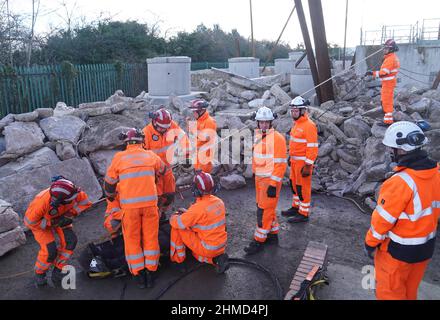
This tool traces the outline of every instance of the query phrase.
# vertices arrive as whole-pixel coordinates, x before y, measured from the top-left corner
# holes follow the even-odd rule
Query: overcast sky
[[[126,20],[133,19],[142,22],[152,23],[159,21],[162,32],[167,31],[167,36],[173,35],[180,31],[192,31],[198,24],[202,23],[209,27],[218,23],[224,31],[230,31],[235,28],[245,37],[250,37],[250,25],[249,0],[153,0],[64,0],[70,9],[76,1],[76,8],[74,18],[86,17],[87,21],[92,21],[103,12],[105,17],[112,16],[114,20]],[[369,30],[380,29],[382,25],[410,25],[425,19],[440,18],[440,0],[349,0],[349,18],[348,23],[347,46],[352,47],[358,45],[360,40],[360,29]],[[276,40],[294,4],[294,0],[252,0],[254,27],[254,37],[259,40]],[[322,0],[328,42],[335,43],[342,45],[344,40],[345,6],[346,0]],[[41,0],[41,11],[44,15],[40,17],[37,23],[37,31],[43,32],[49,29],[49,25],[62,27],[64,23],[60,16],[66,16],[60,4],[63,0]],[[296,12],[292,17],[281,40],[293,46],[303,41]],[[23,13],[30,13],[32,0],[9,0],[13,11]],[[303,0],[307,19],[309,20],[307,1]]]

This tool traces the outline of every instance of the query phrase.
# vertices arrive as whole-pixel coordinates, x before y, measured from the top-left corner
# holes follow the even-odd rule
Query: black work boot
[[[276,244],[276,246],[279,242],[278,234],[268,234],[266,242],[268,244]]]
[[[309,218],[303,215],[299,214],[296,215],[292,217],[288,218],[287,222],[290,223],[299,223],[308,222],[309,220]]]
[[[289,217],[293,216],[299,212],[299,208],[291,207],[291,208],[287,210],[281,211],[281,215],[285,217]]]
[[[138,288],[143,289],[147,288],[146,287],[146,269],[142,270],[136,275],[134,275],[134,278],[137,284]]]
[[[62,273],[62,270],[56,267],[54,267],[52,272],[51,277],[52,282],[55,287],[60,287],[61,285],[62,280],[64,276]]]
[[[227,270],[229,269],[229,258],[227,254],[225,253],[213,258],[214,266],[215,264],[215,269],[218,274],[222,274],[223,273]]]
[[[41,274],[35,273],[35,277],[34,278],[35,284],[37,288],[42,287],[46,285],[47,285],[47,280],[46,273]]]
[[[246,253],[246,255],[252,255],[257,253],[260,252],[263,248],[264,243],[261,243],[255,240],[254,240],[247,246],[249,247],[244,248],[244,250]]]
[[[147,288],[151,288],[154,287],[154,272],[150,272],[152,271],[145,270],[145,283]]]

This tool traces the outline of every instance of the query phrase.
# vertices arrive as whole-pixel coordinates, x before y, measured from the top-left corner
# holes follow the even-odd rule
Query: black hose
[[[283,296],[283,291],[280,283],[277,277],[270,271],[261,265],[260,264],[243,259],[237,258],[229,258],[229,265],[236,265],[247,266],[258,270],[262,272],[268,276],[271,280],[276,290],[277,298],[279,300],[283,300],[284,294]],[[189,270],[171,282],[163,289],[161,291],[153,300],[158,300],[176,284],[181,280],[190,274],[204,266],[208,264],[199,264]]]

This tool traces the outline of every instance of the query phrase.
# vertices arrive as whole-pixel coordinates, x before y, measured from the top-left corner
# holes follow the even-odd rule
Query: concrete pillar
[[[289,53],[289,59],[293,60],[295,65],[296,63],[304,53],[303,51],[294,51]],[[310,69],[310,66],[308,62],[308,58],[306,56],[302,61],[297,68],[304,69],[302,68]]]
[[[305,98],[309,98],[317,92],[311,89],[314,87],[314,83],[311,71],[310,69],[295,69],[291,75],[290,82],[291,92],[295,94],[301,95],[310,90],[308,93],[303,96]]]
[[[183,95],[187,95],[191,93],[191,79],[190,74],[191,58],[184,56],[177,56],[175,57],[158,57],[150,59],[147,59],[148,69],[148,92],[150,96],[166,96],[175,95],[179,96]]]
[[[258,58],[248,57],[240,57],[238,58],[232,58],[228,59],[229,67],[229,72],[249,78],[257,78],[260,76],[259,71],[259,64],[260,60]]]
[[[292,74],[292,73],[295,68],[295,61],[290,59],[275,59],[275,74]]]

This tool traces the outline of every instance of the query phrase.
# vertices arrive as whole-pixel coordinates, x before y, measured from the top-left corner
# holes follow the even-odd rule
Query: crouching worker
[[[31,230],[40,247],[35,266],[35,282],[37,286],[43,286],[47,284],[47,273],[52,265],[54,266],[51,276],[52,281],[54,285],[59,286],[63,277],[62,271],[63,267],[67,265],[72,255],[77,243],[77,238],[72,226],[73,218],[92,205],[86,193],[84,192],[72,182],[61,176],[57,176],[52,179],[52,183],[50,187],[40,192],[34,199],[29,206],[25,214],[24,221],[25,225]],[[56,242],[55,235],[59,238],[59,243]]]
[[[186,210],[184,209],[179,210],[179,214],[173,214],[170,219],[171,229],[171,237],[170,258],[172,262],[179,263],[185,262],[186,254],[186,246],[190,249],[193,255],[198,261],[214,265],[217,273],[224,273],[229,267],[228,257],[225,251],[227,239],[226,225],[225,206],[222,200],[212,194],[215,193],[215,184],[211,175],[202,171],[198,171],[195,176],[193,182],[193,193],[197,201]]]

